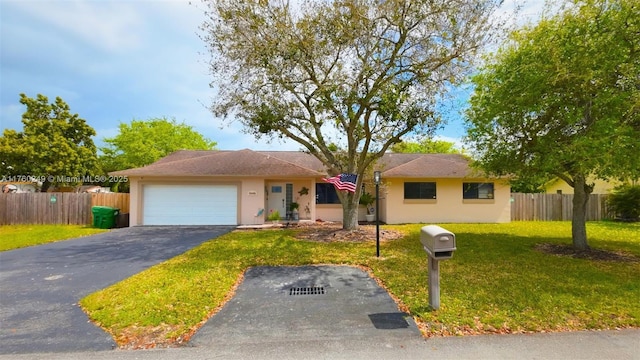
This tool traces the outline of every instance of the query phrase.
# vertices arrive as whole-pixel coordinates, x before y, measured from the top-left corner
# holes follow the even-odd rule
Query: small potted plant
[[[278,223],[280,219],[280,214],[278,210],[271,210],[267,218],[267,220],[271,221],[274,223]]]
[[[292,202],[290,205],[290,209],[292,216],[293,220],[297,221],[298,219],[299,221],[299,203],[295,202]]]
[[[374,221],[375,217],[375,208],[371,205],[375,202],[375,197],[369,193],[364,192],[361,196],[359,202],[360,204],[364,205],[367,210],[366,218],[367,222],[371,222]]]

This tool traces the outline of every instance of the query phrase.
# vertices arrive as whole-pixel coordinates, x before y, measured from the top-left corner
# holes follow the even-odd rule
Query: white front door
[[[284,219],[286,216],[286,183],[269,183],[267,190],[267,197],[268,199],[267,203],[268,207],[267,212],[267,217],[273,212],[278,211],[280,215],[280,218]]]

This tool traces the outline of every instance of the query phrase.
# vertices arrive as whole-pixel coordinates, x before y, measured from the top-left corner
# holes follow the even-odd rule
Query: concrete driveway
[[[103,350],[111,349],[116,346],[111,336],[90,322],[77,303],[82,297],[128,277],[156,264],[180,254],[204,242],[233,230],[233,226],[193,227],[139,227],[116,229],[100,234],[77,239],[26,248],[0,253],[0,354],[34,353]]]

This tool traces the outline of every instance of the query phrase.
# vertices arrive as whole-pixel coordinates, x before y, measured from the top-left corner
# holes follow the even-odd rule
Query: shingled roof
[[[110,174],[117,176],[244,176],[319,177],[325,174],[264,153],[245,149],[237,151],[178,151],[150,165],[144,167],[114,172]]]
[[[236,151],[220,151],[216,150],[200,151],[183,150],[175,152],[145,167],[113,172],[109,174],[116,176],[219,176],[300,177],[317,177],[326,176],[325,166],[316,158],[310,154],[298,151],[256,151],[245,149]],[[469,160],[460,154],[416,154],[388,153],[379,162],[383,177],[390,178],[404,177],[409,178],[457,178],[474,176],[473,170],[468,166]]]
[[[389,160],[389,164],[383,164],[385,169],[382,173],[383,177],[391,178],[395,177],[414,178],[457,178],[470,177],[474,175],[474,171],[470,168],[468,159],[461,155],[455,154],[386,154],[381,161]]]

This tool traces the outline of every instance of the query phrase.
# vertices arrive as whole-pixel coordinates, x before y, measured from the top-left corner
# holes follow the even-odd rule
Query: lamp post
[[[376,255],[378,258],[380,254],[379,233],[379,186],[381,179],[381,172],[379,171],[374,171],[374,182],[376,186],[376,207],[375,211],[376,219]]]

